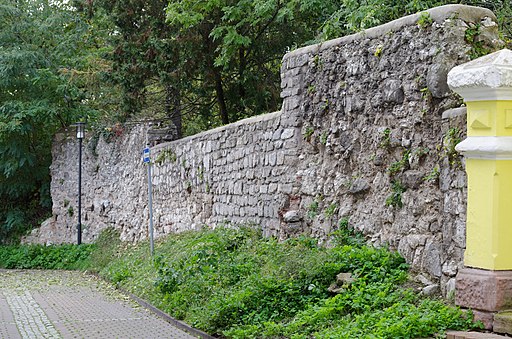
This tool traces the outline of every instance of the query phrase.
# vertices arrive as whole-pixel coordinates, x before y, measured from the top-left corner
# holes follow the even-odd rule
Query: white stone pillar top
[[[503,49],[454,68],[448,74],[448,84],[451,89],[462,96],[466,102],[475,101],[500,100],[512,100],[512,51],[507,49]]]

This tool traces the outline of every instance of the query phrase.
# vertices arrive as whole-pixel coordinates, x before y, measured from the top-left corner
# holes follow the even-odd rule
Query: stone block
[[[457,305],[468,308],[484,311],[495,312],[512,308],[512,271],[490,271],[472,268],[464,268],[458,272],[456,279],[456,296],[455,301]]]
[[[494,314],[494,316],[493,331],[499,333],[512,334],[512,311],[509,311],[505,312],[501,312]]]
[[[509,337],[507,337],[491,333],[470,332],[456,331],[449,331],[445,334],[447,334],[446,338],[449,339],[504,339]]]
[[[493,328],[494,314],[493,312],[487,312],[475,310],[473,310],[474,320],[475,321],[481,321],[484,326],[484,329],[488,330],[492,330]]]

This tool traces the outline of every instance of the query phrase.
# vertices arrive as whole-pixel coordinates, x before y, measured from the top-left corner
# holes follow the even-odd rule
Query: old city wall
[[[305,232],[325,241],[328,234],[337,229],[340,221],[348,218],[350,225],[363,232],[371,243],[397,249],[420,275],[425,285],[440,286],[445,294],[454,289],[454,277],[462,264],[465,245],[466,182],[463,159],[455,153],[454,146],[465,134],[465,111],[460,98],[452,93],[446,83],[447,72],[454,66],[468,61],[476,47],[466,41],[466,31],[477,29],[482,42],[492,47],[497,37],[496,18],[490,11],[473,7],[450,5],[430,10],[428,14],[417,14],[363,32],[294,51],[284,56],[281,70],[283,106],[281,111],[245,120],[183,139],[160,144],[152,148],[155,229],[158,235],[227,223],[250,223],[262,228],[266,235],[285,238]],[[147,237],[148,215],[146,168],[141,161],[141,151],[147,141],[147,126],[124,126],[124,131],[107,142],[104,138],[89,138],[84,149],[83,206],[84,239],[91,242],[102,228],[112,226],[120,230],[124,240],[135,241]],[[27,241],[52,242],[72,242],[76,239],[77,143],[72,134],[63,133],[56,137],[53,150],[52,179],[53,216],[29,237]]]

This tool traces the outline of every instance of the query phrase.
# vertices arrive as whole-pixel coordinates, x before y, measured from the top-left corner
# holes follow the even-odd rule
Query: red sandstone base
[[[512,334],[512,317],[507,316],[503,311],[512,309],[512,271],[492,271],[480,269],[468,268],[461,269],[456,278],[455,303],[464,308],[469,308],[474,310],[475,320],[482,321],[486,329],[491,329],[496,332],[503,333]]]

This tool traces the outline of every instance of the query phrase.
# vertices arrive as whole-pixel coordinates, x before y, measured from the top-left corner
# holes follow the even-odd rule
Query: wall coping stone
[[[360,32],[350,35],[331,40],[313,45],[303,47],[287,53],[283,58],[283,64],[286,59],[310,53],[318,53],[322,51],[336,46],[342,44],[348,44],[358,40],[378,38],[388,33],[397,31],[407,26],[416,25],[419,18],[425,12],[429,13],[432,20],[438,23],[442,23],[456,14],[458,18],[466,22],[479,21],[487,17],[491,18],[494,21],[498,21],[495,15],[491,10],[479,7],[463,5],[454,4],[437,7],[401,18],[395,20],[379,26],[370,28]]]
[[[217,134],[223,131],[238,127],[238,126],[256,124],[258,123],[275,119],[282,115],[282,111],[275,111],[277,112],[262,114],[257,116],[251,117],[244,119],[225,125],[212,129],[205,131],[180,139],[168,142],[162,143],[152,147],[155,150],[166,147],[174,143],[184,143],[188,142],[205,137],[205,138],[210,135]]]
[[[456,67],[451,70],[448,75],[448,84],[452,90],[456,92],[462,96],[466,102],[471,101],[504,100],[512,100],[512,51],[505,49],[501,50]]]

